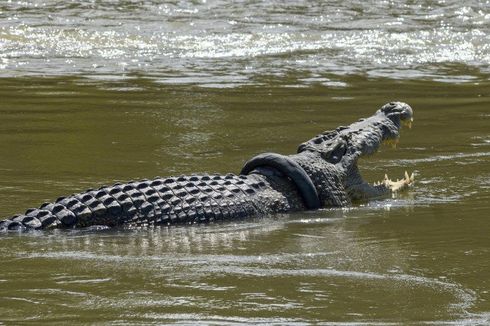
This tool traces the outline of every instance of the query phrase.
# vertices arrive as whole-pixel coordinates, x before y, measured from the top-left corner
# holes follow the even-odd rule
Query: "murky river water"
[[[385,147],[359,164],[367,181],[379,180],[386,173],[397,178],[406,170],[416,172],[416,187],[403,195],[345,209],[330,209],[245,221],[198,226],[98,232],[66,231],[0,235],[0,324],[36,323],[185,324],[429,324],[486,325],[490,323],[490,81],[490,3],[486,1],[403,1],[275,2],[175,1],[162,4],[156,1],[1,1],[0,12],[0,216],[8,216],[62,195],[122,180],[200,172],[238,172],[245,161],[259,152],[293,153],[298,144],[320,132],[371,115],[379,106],[393,99],[405,101],[415,109],[414,129],[404,131],[397,149]]]

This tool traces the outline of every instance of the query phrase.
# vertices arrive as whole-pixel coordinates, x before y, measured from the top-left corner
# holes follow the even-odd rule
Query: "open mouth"
[[[346,152],[344,156],[345,159],[343,164],[347,172],[345,185],[352,200],[361,200],[384,196],[396,193],[408,188],[414,184],[415,178],[414,174],[409,174],[406,170],[403,177],[398,179],[392,179],[386,174],[381,180],[371,183],[365,182],[359,171],[357,164],[359,158],[365,156],[370,156],[376,153],[382,144],[396,148],[400,138],[400,130],[404,127],[411,128],[413,121],[413,110],[407,104],[400,102],[391,102],[385,105],[372,116],[352,124],[347,128],[339,133],[339,136],[346,140],[348,150]]]
[[[393,193],[395,193],[408,188],[413,185],[415,181],[415,177],[413,171],[410,175],[406,170],[404,176],[400,179],[393,180],[389,178],[388,174],[385,174],[383,179],[379,181],[374,182],[373,185],[375,187],[383,187],[389,189]],[[400,139],[399,135],[398,137],[394,138],[387,139],[382,142],[383,145],[386,145],[396,149]],[[407,119],[401,120],[400,130],[402,126],[411,129],[413,121],[413,115]]]
[[[398,127],[398,131],[395,133],[387,133],[390,135],[382,141],[382,144],[396,149],[400,139],[399,131],[404,127],[410,129],[411,129],[413,122],[413,110],[409,106],[404,103],[395,103],[398,105],[406,106],[405,111],[407,112],[400,112],[400,114],[396,116],[391,115],[391,118],[395,117],[394,124]],[[373,182],[373,187],[383,190],[383,189],[387,189],[394,193],[404,190],[408,188],[413,185],[415,181],[415,177],[413,171],[410,175],[406,170],[404,175],[401,179],[392,180],[386,173],[382,180]],[[388,113],[386,117],[390,118],[390,113]],[[388,105],[392,103],[386,104]]]

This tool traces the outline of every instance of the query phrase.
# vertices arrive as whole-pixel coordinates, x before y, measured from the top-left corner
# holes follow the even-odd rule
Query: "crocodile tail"
[[[162,199],[152,187],[158,180],[151,182],[145,180],[124,184],[118,184],[108,187],[102,187],[96,190],[91,189],[81,193],[59,198],[54,202],[47,202],[36,208],[29,209],[23,214],[15,215],[0,222],[0,231],[23,231],[43,229],[81,227],[87,227],[95,225],[115,226],[122,224],[129,224],[133,221],[137,224],[148,222],[148,218],[154,220],[157,212],[161,214],[165,207]]]

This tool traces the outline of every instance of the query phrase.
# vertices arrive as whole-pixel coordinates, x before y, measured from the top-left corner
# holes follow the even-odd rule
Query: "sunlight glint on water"
[[[206,84],[217,85],[227,75],[227,82],[236,85],[260,83],[256,79],[265,75],[277,76],[301,71],[303,75],[342,75],[356,73],[399,78],[412,77],[464,81],[479,79],[478,72],[488,75],[490,58],[490,5],[481,1],[468,2],[463,8],[458,1],[429,2],[424,5],[378,1],[325,3],[321,1],[283,3],[279,2],[232,4],[220,1],[182,2],[175,4],[157,4],[152,2],[100,3],[67,3],[53,0],[41,3],[37,1],[9,2],[0,7],[0,17],[4,17],[0,29],[0,74],[4,76],[81,74],[85,75],[128,74],[144,74],[162,80],[176,76],[188,76],[187,83],[204,84],[193,77],[205,74]],[[463,65],[455,70],[455,65]]]

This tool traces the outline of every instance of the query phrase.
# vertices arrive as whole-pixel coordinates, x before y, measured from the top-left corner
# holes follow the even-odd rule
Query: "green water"
[[[129,80],[106,82],[77,78],[31,78],[1,79],[0,212],[5,217],[55,197],[118,181],[199,172],[237,172],[248,158],[265,150],[292,154],[298,144],[316,134],[373,113],[379,106],[392,99],[405,101],[414,107],[415,119],[412,130],[404,129],[397,149],[385,147],[359,164],[366,179],[374,182],[385,174],[400,178],[405,170],[416,172],[416,187],[404,195],[346,209],[327,209],[235,223],[218,223],[213,225],[83,233],[62,231],[23,235],[11,234],[0,236],[0,321],[6,323],[84,323],[143,324],[179,323],[183,324],[264,323],[285,324],[363,322],[370,324],[434,322],[438,324],[488,324],[490,307],[488,215],[490,190],[489,83],[442,83],[420,80],[399,80],[344,77],[347,87],[295,87],[286,79],[271,80],[267,85],[220,89],[183,85],[159,85],[138,77]]]
[[[416,173],[416,185],[408,193],[344,209],[326,209],[234,223],[215,223],[211,225],[117,231],[62,231],[0,235],[0,325],[35,324],[192,325],[196,324],[355,325],[490,325],[490,101],[490,3],[484,0],[368,1],[273,0],[261,1],[184,0],[163,2],[146,0],[104,1],[26,0],[0,2],[0,217],[10,216],[61,196],[120,181],[202,172],[237,173],[248,159],[261,152],[295,153],[298,144],[321,132],[372,115],[382,104],[397,99],[413,106],[415,118],[412,130],[404,129],[398,149],[383,146],[378,154],[360,161],[360,170],[367,181],[379,181],[386,173],[392,178],[402,177],[405,170]]]

